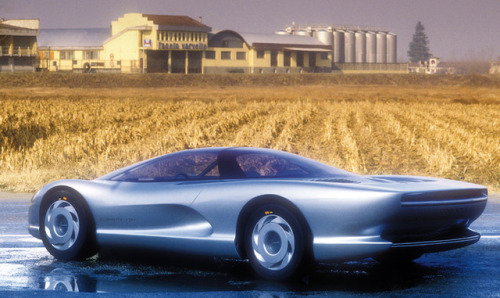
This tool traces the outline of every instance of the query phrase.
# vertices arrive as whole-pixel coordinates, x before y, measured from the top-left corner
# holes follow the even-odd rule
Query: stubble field
[[[500,191],[500,81],[485,77],[438,77],[437,81],[419,76],[349,76],[304,76],[157,76],[143,76],[81,75],[59,76],[35,74],[30,81],[26,76],[0,76],[0,190],[33,191],[49,181],[65,178],[93,179],[110,171],[141,160],[183,149],[210,146],[249,146],[273,148],[300,154],[360,174],[403,174],[436,176],[484,184],[494,191]],[[102,86],[103,81],[114,82],[112,87]],[[163,82],[150,87],[150,81]]]

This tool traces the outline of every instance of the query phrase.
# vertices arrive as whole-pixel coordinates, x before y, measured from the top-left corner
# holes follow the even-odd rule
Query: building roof
[[[105,40],[111,36],[111,28],[91,28],[89,29],[41,29],[38,39],[38,45],[40,48],[67,49],[84,49],[82,48],[90,49],[94,48],[97,49],[101,49]]]
[[[2,21],[1,23],[0,21],[0,35],[24,36],[36,36],[40,33],[39,32],[38,28],[33,28],[18,26],[10,24],[9,25],[6,21]]]
[[[291,35],[267,34],[243,33],[239,33],[245,41],[252,46],[255,46],[259,44],[266,44],[285,45],[290,46],[294,45],[298,46],[317,47],[324,47],[325,44],[314,38],[309,36]]]
[[[310,36],[290,35],[268,34],[245,33],[241,33],[231,30],[223,30],[215,33],[210,39],[213,40],[224,38],[224,36],[234,36],[240,39],[250,47],[260,49],[285,49],[317,51],[331,50],[331,45],[326,45],[317,39]]]
[[[160,25],[177,26],[190,26],[209,27],[187,16],[169,15],[159,15],[147,14],[143,14],[143,16],[150,20],[154,22],[154,24]]]
[[[207,32],[211,31],[211,27],[208,26],[187,16],[169,15],[162,15],[144,14],[142,15],[152,22],[156,25],[158,25],[160,30],[167,30],[171,29],[182,28],[185,30],[202,31]]]

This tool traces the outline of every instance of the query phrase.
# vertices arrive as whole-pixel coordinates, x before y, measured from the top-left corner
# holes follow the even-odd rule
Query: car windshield
[[[351,177],[356,175],[295,154],[266,149],[244,148],[228,148],[217,150],[206,150],[200,149],[183,151],[162,156],[131,167],[105,178],[117,181],[159,181],[201,179],[232,179],[255,178],[312,178],[321,177],[336,178]]]
[[[173,180],[182,180],[197,177],[219,177],[217,162],[217,153],[207,152],[196,152],[182,151],[184,152],[173,153],[157,158],[133,168],[112,178],[112,180],[127,181],[150,181]]]

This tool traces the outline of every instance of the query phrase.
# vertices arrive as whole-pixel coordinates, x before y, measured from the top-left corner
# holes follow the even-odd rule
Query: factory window
[[[246,60],[246,52],[237,52],[236,55],[236,59],[239,60]]]
[[[321,55],[321,60],[328,60],[328,53],[326,52],[322,52]]]
[[[92,60],[99,59],[99,51],[84,51],[83,54],[83,59],[86,60]]]
[[[284,65],[285,67],[289,67],[290,66],[291,58],[291,53],[287,51],[285,51],[284,54]]]
[[[73,60],[73,51],[60,51],[60,59],[63,60]]]
[[[265,51],[263,50],[258,50],[257,53],[257,58],[261,59],[264,58],[265,54]]]
[[[278,58],[277,60],[278,52],[276,51],[271,51],[271,66],[277,66],[277,62]]]
[[[215,55],[215,51],[206,51],[205,54],[205,58],[208,59],[215,59],[216,53]]]
[[[309,55],[309,67],[316,67],[316,53],[312,52],[310,52]]]
[[[231,52],[227,51],[222,51],[221,54],[221,59],[224,60],[230,60],[231,58]]]
[[[304,53],[302,52],[297,52],[297,59],[296,57],[297,63],[297,67],[303,67],[304,65]]]

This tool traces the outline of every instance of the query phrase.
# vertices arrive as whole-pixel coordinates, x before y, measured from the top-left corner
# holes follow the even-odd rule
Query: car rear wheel
[[[96,253],[95,245],[90,236],[88,214],[77,196],[67,191],[57,191],[52,194],[42,203],[40,229],[41,238],[47,250],[57,259],[68,260],[82,259],[90,256]]]
[[[290,277],[296,273],[301,265],[304,253],[304,233],[299,221],[294,214],[287,209],[279,205],[272,204],[263,206],[254,211],[249,220],[246,228],[245,237],[245,248],[250,264],[257,275],[265,279],[272,280],[284,280]]]

